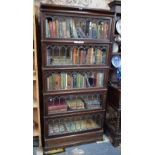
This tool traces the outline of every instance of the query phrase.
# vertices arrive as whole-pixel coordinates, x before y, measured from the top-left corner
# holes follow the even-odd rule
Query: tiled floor
[[[99,142],[87,144],[75,146],[66,148],[65,150],[66,151],[62,153],[58,153],[54,155],[72,155],[72,153],[73,149],[77,148],[82,149],[85,153],[85,155],[121,155],[121,148],[120,146],[116,148],[112,146],[110,142],[108,137],[104,135],[104,140]],[[36,152],[36,153],[33,154],[35,155],[43,155],[42,149],[40,148],[35,148]]]

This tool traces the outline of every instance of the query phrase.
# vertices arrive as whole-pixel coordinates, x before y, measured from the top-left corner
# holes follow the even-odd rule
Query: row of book
[[[68,110],[77,110],[92,109],[96,109],[101,108],[99,99],[93,98],[95,99],[82,98],[78,97],[80,98],[68,99],[58,99],[51,101],[53,102],[48,102],[48,112],[49,114],[61,112],[66,112]]]
[[[86,73],[78,73],[74,72],[72,73],[54,73],[47,77],[47,90],[49,91],[56,90],[67,89],[78,88],[82,88],[99,87],[103,87],[104,81],[104,73],[102,72],[92,72],[91,75],[89,75]]]
[[[54,120],[49,122],[49,126],[48,131],[49,135],[53,136],[51,135],[53,135],[65,133],[72,132],[76,132],[84,130],[88,130],[93,129],[100,128],[100,125],[96,123],[96,121],[90,118],[88,119],[84,118],[86,119],[79,119],[75,120],[77,119],[73,120],[75,119],[70,120],[72,119],[68,119],[68,121]]]
[[[67,18],[69,17],[63,18],[59,18],[47,17],[45,20],[46,33],[46,37],[49,38],[86,38],[103,39],[108,39],[109,29],[109,25],[108,21],[104,20],[99,20],[95,22],[94,22],[90,20],[85,20],[81,21],[80,19],[76,18]]]
[[[70,50],[70,53],[64,52],[65,51],[60,51],[60,55],[58,57],[57,55],[55,56],[53,51],[48,51],[48,64],[56,65],[69,64],[74,64],[72,65],[79,64],[105,64],[106,62],[106,52],[103,52],[103,51],[99,49],[91,48],[87,49],[87,51],[84,49],[82,49],[74,48]]]

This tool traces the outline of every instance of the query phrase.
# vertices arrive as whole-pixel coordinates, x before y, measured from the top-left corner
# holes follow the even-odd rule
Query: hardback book
[[[88,39],[89,35],[89,25],[90,21],[86,21],[86,32],[85,32]]]
[[[95,59],[95,63],[98,64],[102,64],[102,51],[100,49],[96,49],[96,53],[95,51],[96,54]]]
[[[48,21],[46,18],[45,22],[46,20],[45,26],[46,24],[46,38],[49,38],[50,36],[49,32],[50,34],[49,30]]]
[[[73,73],[73,88],[77,88],[77,73]]]
[[[97,37],[97,27],[96,23],[93,23],[92,26],[92,38],[96,39]]]
[[[73,60],[73,64],[77,64],[77,49],[75,48],[73,48],[73,54],[72,58]]]
[[[103,87],[104,75],[104,73],[97,73],[97,87]]]
[[[103,38],[106,39],[108,38],[108,30],[109,28],[107,22],[104,22],[102,26],[103,34]]]
[[[63,38],[67,38],[67,31],[65,18],[62,22],[63,34]]]
[[[66,102],[69,108],[69,109],[73,110],[84,109],[85,107],[84,106],[84,102],[79,98],[75,99],[70,100],[72,99],[67,99]]]
[[[67,77],[67,89],[69,89],[73,88],[73,78],[71,74],[68,74]]]
[[[67,38],[71,38],[70,33],[70,21],[67,17],[66,22],[66,34]]]
[[[59,23],[58,19],[55,20],[56,32],[56,37],[59,38]]]
[[[56,100],[52,101],[54,102],[49,102],[48,106],[48,110],[53,110],[66,109],[67,111],[67,104],[65,100],[66,99],[59,99],[61,100],[58,99]]]
[[[54,83],[55,83],[54,86],[55,89],[58,90],[60,89],[60,74],[55,74],[53,75]]]
[[[89,38],[92,38],[92,22],[90,20],[89,25]]]
[[[76,64],[79,64],[79,58],[80,60],[79,55],[79,51],[80,53],[79,49],[77,49],[76,54]]]
[[[47,76],[47,88],[48,90],[52,90],[53,88],[53,78],[51,74],[48,78]]]
[[[73,34],[73,38],[78,38],[77,31],[76,31],[74,19],[71,20],[72,24],[72,27],[71,27]]]
[[[63,21],[59,20],[59,38],[63,38],[63,33],[62,22]]]
[[[102,25],[98,24],[97,31],[97,38],[100,39],[101,37],[101,26]]]
[[[56,38],[56,27],[54,19],[52,22],[52,32],[53,38]]]
[[[51,20],[49,20],[49,24],[50,36],[52,39],[53,35],[53,25]]]
[[[79,62],[80,64],[84,64],[84,50],[82,49],[80,49],[79,55],[80,59]]]

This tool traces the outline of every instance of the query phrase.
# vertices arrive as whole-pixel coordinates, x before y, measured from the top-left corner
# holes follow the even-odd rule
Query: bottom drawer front
[[[58,148],[61,147],[65,147],[79,144],[84,143],[92,142],[96,141],[103,140],[103,130],[99,130],[97,131],[93,131],[91,132],[78,134],[65,136],[54,138],[49,139],[45,139],[45,147],[44,147],[46,151],[50,149]]]
[[[78,116],[66,117],[60,118],[56,118],[48,119],[46,124],[47,126],[48,131],[46,132],[46,136],[49,137],[55,136],[59,136],[63,134],[70,134],[79,132],[83,132],[97,129],[101,129],[102,127],[103,119],[103,115],[99,113],[95,114],[90,114]]]

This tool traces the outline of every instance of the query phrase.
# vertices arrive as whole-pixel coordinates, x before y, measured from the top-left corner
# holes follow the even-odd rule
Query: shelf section
[[[80,44],[93,44],[97,43],[101,44],[105,43],[103,44],[112,44],[112,42],[107,40],[101,40],[97,39],[99,40],[91,39],[79,39],[81,38],[77,39],[55,39],[49,38],[51,39],[46,39],[40,40],[44,43],[60,43],[64,42],[62,43],[73,44],[77,45]]]
[[[56,92],[57,91],[51,92],[46,92],[42,94],[44,95],[56,95],[67,94],[71,94],[86,93],[90,93],[99,92],[103,91],[103,92],[107,91],[107,88],[91,88],[87,89],[83,89],[69,90],[60,90]]]
[[[33,129],[33,136],[39,136],[39,131],[38,127],[37,127]]]
[[[120,55],[121,57],[121,53],[120,52],[118,53],[112,53],[112,57],[114,55]]]
[[[90,65],[82,65],[84,66],[80,65],[69,65],[71,66],[67,65],[65,66],[64,64],[62,68],[62,66],[51,66],[51,68],[47,67],[42,67],[42,70],[60,70],[60,71],[65,69],[66,70],[84,70],[89,69],[102,70],[100,69],[104,70],[105,69],[109,69],[109,66],[101,65],[92,65],[94,66]]]
[[[71,115],[71,117],[74,116],[79,116],[89,114],[100,113],[104,113],[105,111],[105,109],[96,109],[96,110],[82,111],[77,111],[73,113],[66,113],[62,115],[62,113],[59,113],[55,115],[52,115],[44,116],[45,119],[50,118],[56,118],[61,117],[59,118],[66,116],[70,117]]]
[[[33,81],[36,81],[36,72],[37,71],[33,70]]]
[[[33,108],[38,108],[38,105],[36,100],[33,100]]]

